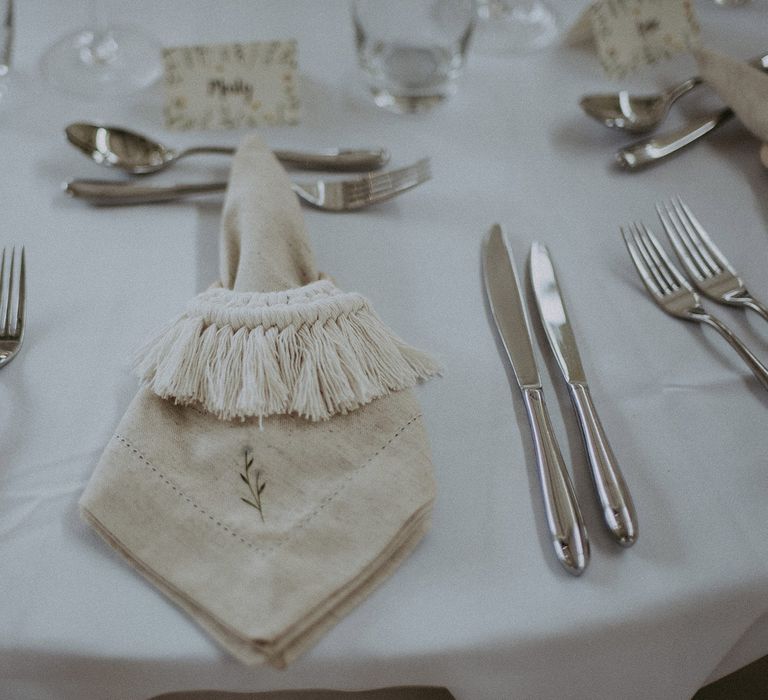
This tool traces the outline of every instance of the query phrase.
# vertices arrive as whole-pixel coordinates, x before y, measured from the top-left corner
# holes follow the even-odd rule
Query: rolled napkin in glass
[[[285,172],[258,136],[250,136],[235,155],[221,226],[221,283],[192,299],[189,308],[141,351],[136,366],[143,383],[106,448],[80,501],[82,516],[139,571],[241,661],[284,667],[383,581],[413,549],[427,530],[434,498],[433,468],[421,413],[411,387],[440,371],[431,357],[405,344],[384,325],[363,296],[342,291],[317,273],[300,209]]]
[[[733,111],[746,128],[763,141],[768,141],[768,74],[746,62],[705,49],[698,49],[694,51],[702,79],[711,86],[720,97]]]

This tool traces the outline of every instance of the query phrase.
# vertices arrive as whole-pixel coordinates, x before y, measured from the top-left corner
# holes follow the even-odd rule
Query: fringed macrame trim
[[[197,404],[224,420],[280,414],[295,414],[314,421],[349,412],[383,395],[412,386],[441,370],[428,355],[404,343],[385,326],[362,295],[340,291],[330,281],[321,280],[297,289],[270,293],[242,293],[219,288],[206,291],[193,299],[186,311],[138,352],[134,366],[143,383],[159,396],[183,404]]]

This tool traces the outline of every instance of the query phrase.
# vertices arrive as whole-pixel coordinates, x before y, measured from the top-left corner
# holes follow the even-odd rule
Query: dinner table
[[[66,142],[64,127],[77,120],[126,126],[179,148],[209,143],[236,146],[249,130],[178,131],[163,125],[163,80],[141,91],[90,99],[62,91],[40,76],[40,58],[58,37],[89,22],[90,2],[16,3],[13,65],[0,107],[2,247],[25,247],[27,293],[24,347],[0,375],[0,697],[12,700],[144,700],[160,693],[204,689],[248,692],[313,688],[356,690],[415,685],[446,687],[458,700],[511,700],[557,698],[683,700],[703,686],[768,654],[768,395],[736,355],[712,330],[671,318],[652,302],[627,254],[619,227],[640,220],[661,235],[654,205],[680,195],[759,298],[768,299],[768,172],[759,160],[759,141],[736,120],[662,162],[631,173],[616,166],[614,151],[639,137],[606,128],[581,113],[579,97],[594,92],[653,92],[697,73],[694,58],[685,52],[616,80],[605,77],[592,44],[557,43],[530,53],[484,50],[477,33],[454,96],[423,114],[396,114],[374,105],[359,72],[348,0],[106,1],[109,20],[149,30],[163,47],[279,39],[297,40],[300,123],[258,129],[272,148],[312,149],[361,145],[387,148],[394,167],[429,156],[433,179],[394,199],[348,214],[302,208],[318,266],[342,288],[363,293],[397,334],[440,359],[443,375],[416,388],[431,446],[437,490],[431,530],[400,568],[286,669],[242,665],[123,560],[80,518],[78,500],[139,383],[130,368],[131,352],[218,278],[221,193],[161,204],[99,207],[66,196],[62,184],[71,178],[125,178],[88,159]],[[492,321],[482,282],[481,243],[494,222],[504,227],[520,274],[544,391],[591,541],[591,562],[581,577],[569,576],[552,555],[525,410]],[[603,526],[575,414],[536,312],[526,267],[532,241],[549,246],[595,403],[636,506],[640,533],[633,547],[618,547]],[[703,46],[744,60],[767,50],[768,2],[759,0],[733,8],[695,0]],[[230,157],[200,155],[150,177],[154,185],[227,179]],[[755,313],[721,307],[719,313],[763,361],[768,361],[768,324]],[[676,104],[661,131],[723,106],[705,85]],[[565,29],[588,4],[553,0]]]

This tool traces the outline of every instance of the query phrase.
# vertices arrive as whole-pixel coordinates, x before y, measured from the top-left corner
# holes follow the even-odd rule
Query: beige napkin
[[[341,691],[314,689],[258,692],[254,693],[246,693],[219,691],[186,691],[166,693],[153,697],[148,700],[455,700],[454,696],[446,688],[426,686],[400,686],[363,691]]]
[[[694,52],[699,68],[701,77],[710,85],[750,131],[762,141],[768,141],[768,74],[744,62],[709,50],[701,49]]]
[[[342,292],[317,274],[297,201],[285,173],[257,135],[245,140],[235,157],[224,209],[221,238],[221,284],[194,298],[187,310],[147,346],[137,368],[145,384],[134,399],[109,443],[80,501],[83,517],[133,565],[241,661],[285,666],[387,577],[418,543],[427,528],[434,497],[432,466],[420,409],[409,386],[438,371],[428,357],[404,344],[381,323],[363,296]]]

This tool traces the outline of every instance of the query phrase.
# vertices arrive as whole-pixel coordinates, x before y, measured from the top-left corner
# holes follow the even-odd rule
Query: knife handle
[[[524,388],[522,393],[532,433],[547,521],[555,551],[556,556],[565,569],[570,573],[577,576],[584,572],[589,560],[590,549],[586,531],[581,513],[575,497],[574,489],[558,445],[545,404],[541,388]]]
[[[636,541],[638,534],[637,518],[633,502],[593,403],[588,387],[583,384],[572,384],[568,383],[570,394],[579,422],[594,483],[603,513],[603,518],[612,536],[621,546],[629,547]]]

